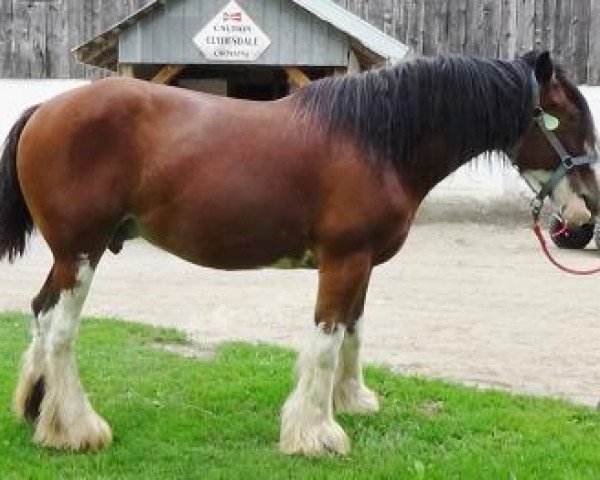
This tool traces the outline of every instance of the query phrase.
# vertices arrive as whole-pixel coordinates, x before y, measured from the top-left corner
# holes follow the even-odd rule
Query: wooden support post
[[[349,53],[348,64],[347,70],[348,74],[356,74],[361,72],[361,67],[360,62],[354,50],[352,48]]]
[[[118,71],[120,76],[133,78],[134,76],[133,66],[129,64],[120,64],[118,67]]]
[[[162,68],[159,71],[151,80],[153,83],[164,84],[169,84],[176,76],[180,74],[184,67],[181,65],[167,65]]]
[[[306,75],[306,74],[296,67],[289,67],[285,69],[289,83],[297,87],[301,87],[306,85],[310,83],[310,79]]]
[[[600,43],[598,40],[598,33],[600,30],[600,0],[593,0],[591,6],[591,21],[589,33],[589,52],[587,68],[587,78],[585,83],[589,85],[600,85]]]

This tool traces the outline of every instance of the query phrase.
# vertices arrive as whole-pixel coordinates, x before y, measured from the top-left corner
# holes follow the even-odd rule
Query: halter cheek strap
[[[592,164],[598,161],[598,156],[594,153],[590,153],[574,157],[567,152],[563,145],[554,132],[548,129],[543,118],[545,113],[540,104],[540,87],[532,71],[533,100],[533,114],[535,122],[560,159],[560,164],[554,171],[547,182],[543,184],[532,203],[534,219],[538,218],[545,198],[550,195],[561,179],[567,175],[575,166],[588,165]]]
[[[598,161],[598,156],[594,153],[573,157],[567,152],[562,143],[554,133],[553,131],[547,128],[544,117],[545,113],[540,105],[539,90],[539,86],[534,74],[532,72],[533,98],[533,110],[534,120],[560,159],[560,164],[551,175],[549,179],[542,187],[532,202],[534,224],[533,230],[539,241],[542,249],[544,253],[551,263],[565,272],[577,275],[588,275],[600,272],[600,267],[587,270],[578,270],[567,267],[555,260],[548,248],[544,239],[539,219],[540,212],[545,198],[549,195],[563,177],[567,175],[575,166],[586,165],[592,164]],[[565,223],[564,228],[568,229]]]

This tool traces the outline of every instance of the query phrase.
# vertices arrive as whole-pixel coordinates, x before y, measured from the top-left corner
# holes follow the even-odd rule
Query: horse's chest
[[[377,226],[372,233],[373,256],[373,260],[375,264],[383,263],[391,258],[401,249],[404,244],[411,226],[416,208],[413,201],[404,201],[401,206],[390,206],[387,210],[387,214],[383,216]]]
[[[385,262],[392,258],[403,246],[408,234],[408,228],[397,228],[379,242],[374,252],[373,264],[380,264]]]

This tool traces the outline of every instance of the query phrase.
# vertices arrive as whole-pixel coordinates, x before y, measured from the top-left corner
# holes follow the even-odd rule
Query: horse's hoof
[[[34,437],[34,442],[46,447],[76,451],[97,451],[110,445],[112,438],[111,429],[105,420],[93,411],[90,411],[69,426],[68,428],[58,424],[49,422],[45,422],[41,419],[38,423]]]
[[[315,425],[282,425],[282,428],[279,447],[281,451],[286,454],[299,454],[307,456],[320,456],[328,454],[338,454],[343,455],[348,453],[350,449],[350,442],[346,434],[338,423],[331,421]]]
[[[376,394],[365,386],[354,380],[349,380],[338,383],[334,388],[333,397],[334,406],[336,411],[351,414],[367,414],[379,411],[379,402]]]

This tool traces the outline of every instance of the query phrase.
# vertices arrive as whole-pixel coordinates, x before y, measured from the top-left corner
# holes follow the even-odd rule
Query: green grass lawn
[[[313,459],[283,456],[277,449],[279,411],[292,384],[293,353],[278,348],[240,344],[223,345],[212,360],[187,359],[150,347],[155,342],[184,342],[181,333],[110,320],[85,320],[82,326],[78,349],[82,379],[96,408],[113,425],[114,443],[106,450],[96,454],[56,452],[31,444],[31,427],[16,420],[11,411],[11,401],[20,355],[27,342],[25,317],[18,315],[0,315],[0,479],[132,478],[151,479],[225,478],[242,479],[299,478],[466,479],[559,479],[600,478],[600,415],[592,410],[558,401],[464,388],[437,381],[400,377],[380,368],[369,368],[366,373],[367,383],[380,393],[382,412],[369,417],[339,416],[339,420],[352,440],[352,451],[348,456]]]

